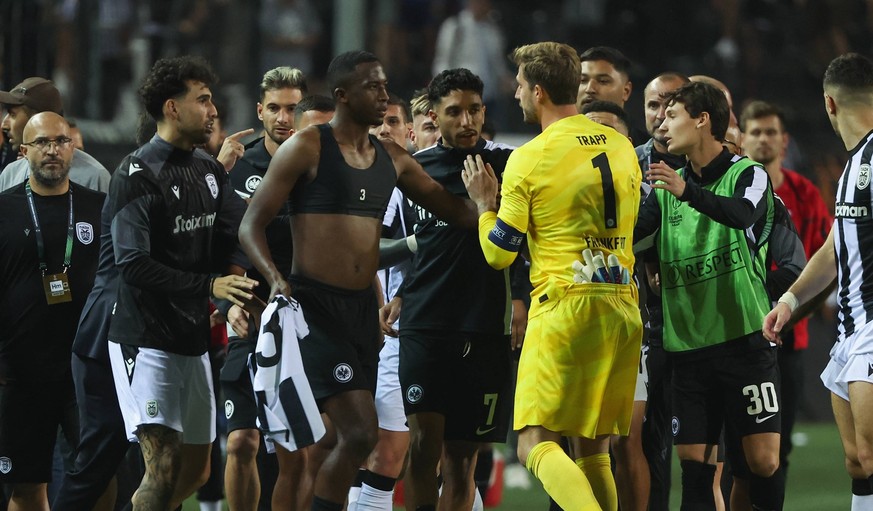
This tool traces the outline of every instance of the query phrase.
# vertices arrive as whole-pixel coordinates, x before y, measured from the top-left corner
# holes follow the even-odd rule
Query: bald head
[[[33,115],[28,121],[23,130],[23,141],[21,149],[30,166],[31,187],[38,193],[50,193],[61,187],[61,193],[66,191],[69,171],[74,151],[70,134],[70,127],[63,117],[53,112],[44,112]]]
[[[726,85],[722,82],[712,77],[704,75],[693,75],[689,77],[690,81],[694,82],[698,82],[707,83],[714,86],[720,90],[724,93],[727,99],[729,108],[732,109],[733,105],[732,96],[729,90]]]
[[[663,153],[667,152],[665,134],[660,128],[665,118],[666,100],[666,95],[689,82],[687,76],[673,72],[666,72],[659,75],[649,82],[644,89],[644,101],[645,121],[647,133],[653,138],[656,144],[656,150]]]
[[[70,138],[70,127],[66,120],[61,116],[53,112],[42,112],[34,115],[29,119],[23,130],[23,138],[26,144],[38,137],[35,133],[40,133],[46,130],[62,130],[66,137]]]

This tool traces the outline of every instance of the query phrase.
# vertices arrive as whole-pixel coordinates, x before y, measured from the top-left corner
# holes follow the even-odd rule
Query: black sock
[[[365,470],[361,479],[361,482],[373,488],[383,491],[389,491],[393,490],[397,479],[378,474],[367,470]]]
[[[873,495],[873,477],[866,479],[852,479],[852,495],[862,496]]]
[[[751,504],[755,510],[765,511],[782,510],[785,491],[785,473],[780,466],[772,476],[766,478],[752,474],[750,475],[749,486],[749,493]]]
[[[311,507],[311,511],[342,511],[345,503],[337,503],[326,500],[314,495]]]
[[[716,469],[714,465],[688,460],[681,461],[682,477],[682,490],[681,511],[711,511],[715,509],[715,502],[712,488]]]
[[[418,506],[414,509],[417,511],[436,511],[436,506],[434,505],[420,505],[422,506]]]

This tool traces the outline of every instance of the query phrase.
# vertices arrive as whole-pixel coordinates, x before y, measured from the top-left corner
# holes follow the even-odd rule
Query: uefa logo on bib
[[[353,370],[347,363],[342,363],[337,365],[334,369],[334,376],[337,381],[341,383],[346,383],[350,381],[353,376]]]

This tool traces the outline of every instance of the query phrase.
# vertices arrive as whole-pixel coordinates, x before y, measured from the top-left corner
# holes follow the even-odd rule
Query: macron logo
[[[180,199],[180,189],[178,185],[174,185],[170,188],[177,199],[177,200]]]
[[[142,166],[136,163],[131,163],[129,167],[128,174],[131,175],[142,170]]]

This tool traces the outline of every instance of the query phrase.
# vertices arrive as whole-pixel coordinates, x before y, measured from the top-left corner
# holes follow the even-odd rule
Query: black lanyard
[[[45,261],[45,252],[44,243],[31,188],[29,182],[26,182],[25,187],[26,195],[31,215],[35,230],[39,262],[39,268],[43,277],[47,274],[47,265]],[[74,228],[72,188],[69,188],[69,216],[66,245],[63,266],[63,272],[66,273],[71,264],[71,259],[73,243]]]

